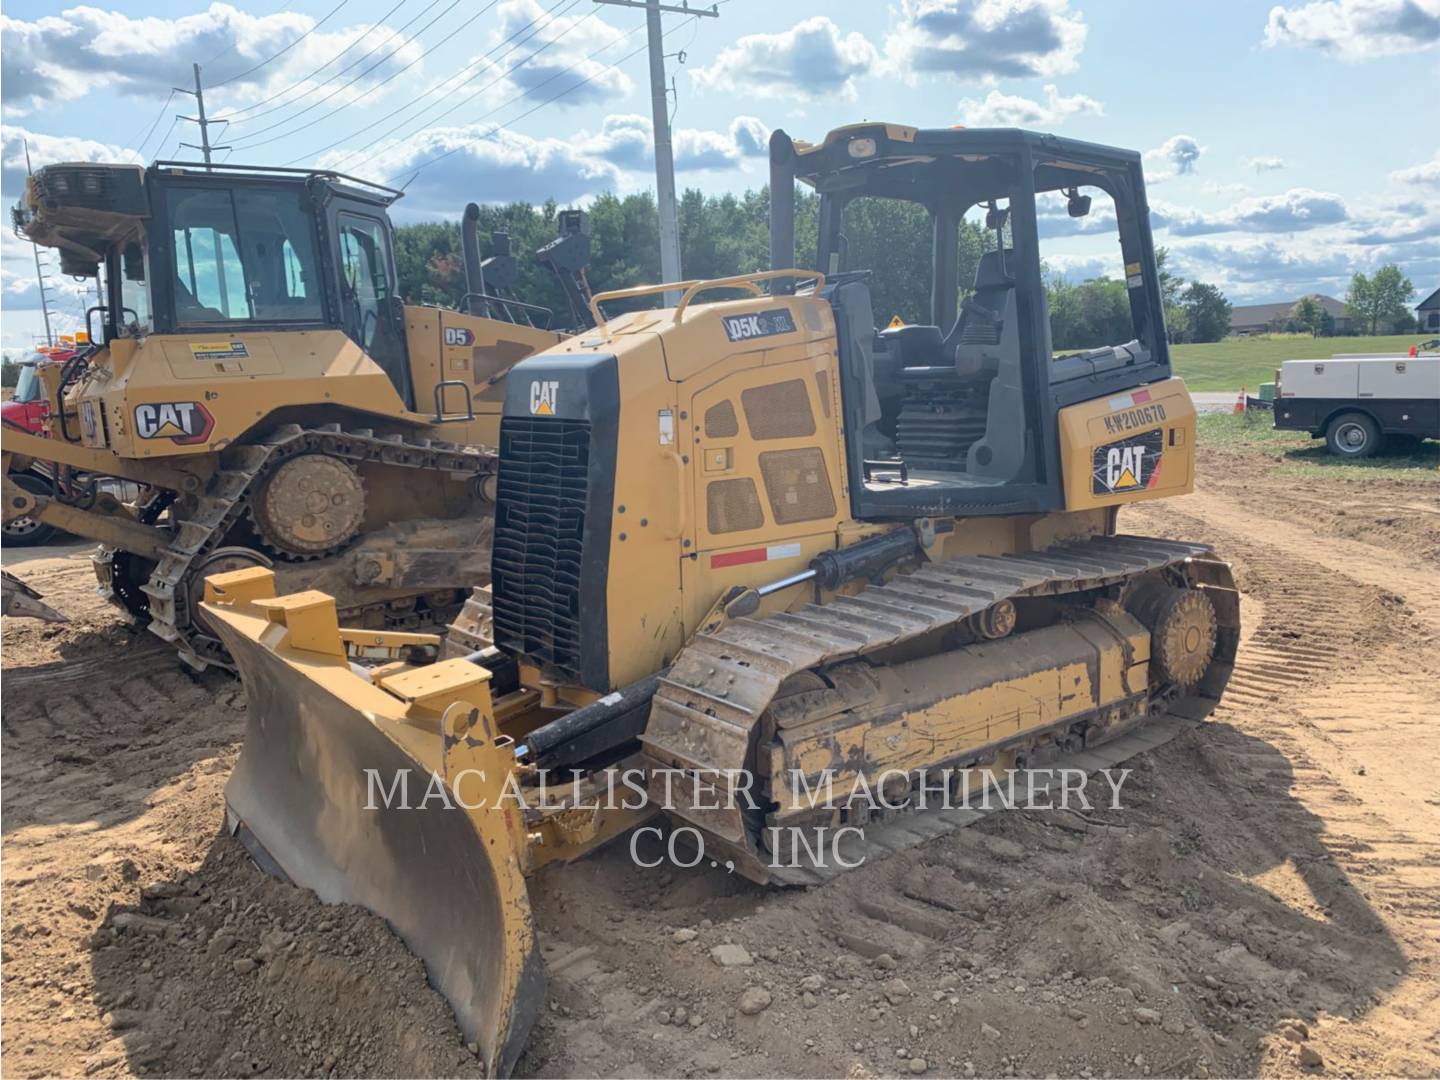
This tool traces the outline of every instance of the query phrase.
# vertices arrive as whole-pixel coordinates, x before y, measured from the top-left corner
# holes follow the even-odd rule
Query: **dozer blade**
[[[68,622],[68,617],[43,602],[39,593],[19,579],[7,572],[0,572],[0,614],[19,617],[29,617],[51,622]]]
[[[544,979],[524,877],[524,830],[521,815],[499,796],[514,752],[494,735],[486,673],[472,665],[449,661],[372,681],[350,669],[336,624],[334,600],[314,592],[273,600],[273,574],[258,568],[209,578],[204,609],[233,658],[248,695],[247,729],[242,754],[226,787],[227,823],[262,868],[315,891],[323,901],[356,903],[382,916],[425,964],[430,981],[450,1002],[466,1038],[476,1043],[491,1077],[511,1074],[544,998]],[[458,687],[467,704],[438,716],[425,708],[433,690],[442,690],[453,701]],[[433,783],[443,783],[475,811],[434,794]],[[369,639],[417,637],[369,634]]]

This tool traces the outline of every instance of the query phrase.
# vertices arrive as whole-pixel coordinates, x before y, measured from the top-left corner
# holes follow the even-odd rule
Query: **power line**
[[[268,144],[297,133],[325,120],[368,96],[422,60],[437,48],[448,43],[449,39],[444,38],[409,63],[363,92],[354,100],[344,103],[327,113],[298,127],[263,140],[256,140],[255,137],[284,126],[323,104],[350,86],[354,85],[397,53],[402,46],[398,46],[391,54],[377,61],[349,82],[336,88],[324,97],[288,117],[250,133],[246,138],[252,140],[236,148],[245,149]],[[462,0],[452,0],[439,14],[416,33],[417,38],[457,6]],[[492,0],[454,30],[450,34],[457,33],[494,6],[497,0]]]
[[[233,35],[230,41],[222,49],[206,60],[202,62],[202,67],[213,63],[221,57],[235,49],[237,42]],[[281,2],[271,11],[267,17],[277,14],[283,9],[291,5],[292,0],[281,0]]]
[[[315,69],[276,93],[250,105],[235,109],[221,115],[218,119],[231,119],[259,108],[305,85],[322,70],[339,60],[343,55],[358,44],[367,36],[385,24],[386,20],[409,0],[399,0],[396,4],[375,22],[364,30],[339,52]],[[349,67],[329,77],[318,86],[307,89],[301,97],[314,92],[343,74]],[[267,110],[249,118],[249,122],[297,102],[292,101],[271,110]],[[353,63],[360,62],[361,58]]]
[[[466,67],[435,84],[409,102],[394,110],[385,116],[373,121],[344,137],[320,149],[316,154],[323,153],[368,131],[422,102],[441,86],[470,70],[493,53],[537,23],[540,19],[534,19]],[[593,11],[576,20],[568,27],[520,61],[483,86],[474,91],[458,104],[462,105],[497,84],[520,67],[529,62],[550,46],[556,43],[577,27],[595,15]],[[348,151],[338,160],[342,162],[351,159],[362,153],[413,121],[415,116],[393,126],[369,142],[355,149]],[[553,17],[547,21],[546,25],[565,14],[574,7],[580,0],[570,0],[564,12],[555,12],[567,0],[560,0],[549,12]],[[497,63],[531,40],[544,27],[540,27],[529,37],[517,43],[496,59]],[[484,72],[477,72],[456,85],[455,90],[479,77]],[[609,43],[597,51],[602,51],[614,43]]]
[[[300,35],[288,44],[264,60],[241,72],[226,79],[212,84],[212,89],[241,79],[261,69],[274,61],[305,39],[348,4],[349,0],[340,0],[340,2],[323,17],[312,25]]]
[[[613,70],[646,50],[649,46],[643,45],[618,60],[554,95],[504,124],[493,125],[491,131],[474,141],[491,139],[502,129],[527,118],[543,108],[589,83],[606,71]],[[409,173],[406,186],[423,170],[468,147],[472,143],[463,143],[425,162],[411,170],[405,170],[387,179],[387,184]],[[487,116],[525,95],[521,94],[486,114]],[[636,31],[632,30],[628,37]]]
[[[173,88],[162,105],[154,120],[150,125],[143,139],[136,147],[137,152],[143,157],[143,147],[149,140],[158,126],[175,94]],[[134,137],[126,145],[134,144]]]
[[[177,113],[172,118],[170,125],[156,144],[157,151],[164,145],[175,128],[181,118]],[[144,156],[144,145],[143,143],[138,150],[143,160]],[[146,142],[149,141],[147,136]]]
[[[588,84],[606,71],[613,70],[648,49],[648,43],[623,57],[586,77],[510,120],[507,124],[492,125],[491,131],[474,141],[491,139],[506,126],[511,126],[525,119],[557,100]],[[408,185],[425,169],[465,149],[474,143],[463,143],[423,163],[411,170],[407,169],[386,179],[385,183],[389,184],[408,174],[408,178],[402,188]],[[662,40],[685,24],[681,23],[660,34]],[[729,2],[729,0],[717,0],[712,6],[712,10]],[[626,38],[632,36],[639,28],[638,26],[625,35]],[[485,115],[491,115],[510,101],[503,104]],[[587,60],[605,49],[603,48],[591,54]],[[701,17],[692,10],[691,14],[694,19]],[[523,94],[511,99],[511,101],[518,100]],[[565,70],[573,70],[573,67]]]

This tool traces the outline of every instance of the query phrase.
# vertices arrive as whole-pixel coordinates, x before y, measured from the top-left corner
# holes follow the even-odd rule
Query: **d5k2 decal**
[[[723,317],[722,321],[728,341],[733,342],[794,332],[797,329],[789,309],[781,308],[768,311]]]
[[[1093,450],[1092,467],[1092,493],[1096,495],[1118,494],[1150,488],[1157,482],[1161,468],[1164,437],[1163,430],[1158,429],[1097,447]]]
[[[170,439],[181,446],[206,442],[214,427],[214,418],[201,403],[193,401],[139,404],[135,409],[136,432],[141,439]]]

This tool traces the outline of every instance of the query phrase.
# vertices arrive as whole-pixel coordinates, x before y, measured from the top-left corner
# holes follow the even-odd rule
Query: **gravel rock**
[[[1298,1059],[1302,1067],[1313,1069],[1323,1068],[1324,1064],[1323,1056],[1312,1046],[1305,1044],[1300,1047]]]
[[[1159,1012],[1153,1009],[1141,1007],[1133,1010],[1132,1015],[1135,1020],[1140,1023],[1149,1025],[1158,1024],[1161,1020],[1161,1016]]]
[[[918,1075],[925,1073],[929,1067],[927,1061],[922,1057],[912,1057],[909,1061],[908,1066],[909,1072],[913,1074]]]
[[[739,1000],[738,1008],[743,1015],[752,1016],[757,1015],[765,1010],[771,1005],[773,998],[769,991],[760,987],[750,987],[743,992]]]
[[[713,961],[722,967],[729,967],[748,966],[753,964],[753,959],[749,953],[742,945],[725,943],[714,946],[710,951],[710,955]]]
[[[692,928],[682,928],[674,931],[672,938],[675,943],[679,944],[683,944],[691,941],[698,937],[698,931]]]

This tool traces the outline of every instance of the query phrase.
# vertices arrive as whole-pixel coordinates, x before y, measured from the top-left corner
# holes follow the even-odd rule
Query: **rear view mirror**
[[[1083,218],[1089,214],[1092,202],[1091,197],[1087,195],[1081,196],[1076,189],[1071,189],[1067,194],[1068,198],[1067,207],[1068,213],[1071,218]]]

